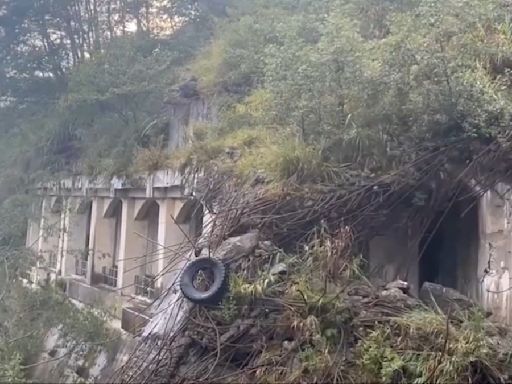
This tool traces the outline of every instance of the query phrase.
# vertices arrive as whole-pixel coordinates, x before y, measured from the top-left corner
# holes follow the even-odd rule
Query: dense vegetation
[[[303,181],[332,180],[333,167],[353,162],[361,169],[376,173],[388,172],[407,162],[414,160],[419,146],[469,138],[495,137],[507,131],[511,108],[509,94],[510,24],[506,17],[506,5],[499,1],[484,2],[451,0],[439,1],[304,1],[258,2],[235,20],[228,20],[220,26],[212,43],[193,65],[205,93],[216,94],[227,91],[237,95],[236,102],[226,107],[218,130],[210,130],[206,142],[233,131],[235,143],[244,129],[248,137],[235,145],[242,149],[259,144],[261,148],[240,169],[261,167],[282,180],[296,176]],[[259,140],[251,140],[255,135],[262,136]]]
[[[89,309],[79,310],[70,302],[60,289],[61,285],[35,290],[23,284],[22,277],[26,277],[26,270],[36,262],[34,256],[30,251],[23,248],[26,218],[29,214],[30,199],[24,196],[13,196],[3,201],[0,210],[0,355],[0,381],[16,383],[25,382],[30,376],[30,369],[44,363],[40,355],[43,350],[44,340],[49,330],[58,328],[63,336],[70,340],[70,352],[81,344],[106,347],[117,340],[119,335],[107,326],[106,317]]]
[[[511,26],[507,16],[508,4],[499,0],[483,2],[472,0],[414,1],[335,0],[181,1],[134,1],[94,0],[22,2],[4,0],[2,4],[1,81],[2,184],[12,188],[42,173],[122,174],[131,171],[136,153],[154,159],[140,148],[157,151],[166,145],[168,117],[163,106],[178,85],[192,76],[199,78],[199,90],[217,105],[220,117],[215,127],[195,127],[197,145],[203,149],[202,160],[209,162],[225,152],[220,148],[229,145],[248,152],[247,161],[240,164],[241,172],[263,167],[276,177],[333,178],[333,166],[354,162],[370,172],[385,172],[414,157],[414,148],[426,141],[496,136],[506,130],[511,108],[509,93],[511,49]],[[307,176],[310,171],[320,169],[324,174]],[[155,165],[166,166],[165,159],[158,158]],[[190,154],[182,154],[179,160],[192,160]]]
[[[18,249],[23,243],[27,201],[21,192],[34,181],[63,174],[123,174],[169,166],[226,166],[226,148],[240,152],[240,160],[228,166],[242,178],[262,169],[269,180],[340,184],[347,163],[367,174],[385,174],[417,159],[425,146],[476,139],[487,141],[503,140],[509,130],[511,114],[512,25],[509,18],[510,3],[502,0],[62,0],[0,0],[0,260],[11,272],[27,267]],[[164,105],[179,85],[195,76],[200,93],[219,110],[217,122],[194,127],[192,147],[169,155],[165,150],[168,138],[168,116]],[[0,364],[12,366],[3,356],[25,356],[26,348],[12,352],[10,343],[6,353],[0,353]],[[2,306],[17,300],[16,286],[0,299]],[[21,337],[20,330],[2,333],[2,341]],[[473,160],[470,151],[456,159],[463,163]]]

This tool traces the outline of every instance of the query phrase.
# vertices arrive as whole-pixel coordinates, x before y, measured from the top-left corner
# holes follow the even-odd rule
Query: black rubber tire
[[[214,306],[220,303],[228,291],[229,287],[229,279],[227,266],[219,260],[208,257],[204,257],[196,259],[188,264],[182,272],[180,280],[180,289],[185,298],[196,304],[205,305],[210,305]],[[210,269],[213,273],[214,280],[208,291],[201,291],[194,287],[194,280],[197,273],[204,269]]]

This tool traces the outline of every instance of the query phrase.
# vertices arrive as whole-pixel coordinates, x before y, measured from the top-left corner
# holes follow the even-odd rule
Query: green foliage
[[[191,74],[198,77],[201,91],[216,100],[221,99],[218,122],[194,150],[206,152],[198,155],[195,163],[224,162],[223,137],[238,130],[266,132],[273,140],[243,153],[239,173],[247,176],[250,168],[264,170],[275,180],[290,179],[300,184],[339,181],[339,166],[350,163],[374,173],[386,172],[415,157],[414,147],[426,140],[489,136],[496,136],[507,126],[512,110],[509,86],[512,35],[506,7],[499,1],[455,0],[431,1],[404,0],[400,2],[367,0],[186,1],[163,4],[157,11],[180,16],[185,24],[170,36],[147,32],[151,29],[139,22],[144,33],[102,36],[83,52],[76,47],[75,62],[53,67],[58,57],[68,57],[73,48],[62,42],[37,65],[49,72],[55,71],[59,84],[50,77],[41,80],[40,84],[30,75],[34,88],[50,89],[47,83],[55,82],[52,98],[28,99],[15,98],[0,109],[6,152],[0,154],[0,164],[40,177],[35,171],[47,170],[51,173],[77,171],[92,174],[124,174],[133,168],[133,152],[149,150],[145,168],[150,171],[166,162],[151,149],[156,138],[167,135],[167,116],[163,113],[165,99],[173,88]],[[25,29],[17,34],[17,26],[24,24],[39,26],[41,14],[48,14],[49,26],[66,34],[67,6],[43,2],[37,7],[26,1],[17,9],[8,1],[5,18],[9,44],[22,46]],[[33,67],[34,57],[25,56],[7,66],[19,65],[21,74]],[[11,94],[27,93],[21,77],[8,80]],[[130,8],[134,22],[141,21],[135,13],[145,11]],[[12,173],[0,173],[1,180],[12,177]],[[6,56],[11,50],[6,46],[0,54]],[[105,23],[106,15],[97,22]]]
[[[16,352],[14,352],[9,356],[7,361],[3,363],[3,367],[0,370],[0,374],[2,377],[2,381],[8,383],[23,383],[27,382],[25,379],[25,375],[22,369],[22,358],[20,354]],[[5,351],[1,351],[2,356],[6,356]]]
[[[64,281],[60,279],[55,283],[58,288],[31,289],[23,285],[21,279],[35,260],[35,254],[24,248],[27,218],[37,219],[31,210],[33,199],[28,195],[14,195],[0,202],[0,346],[0,380],[10,382],[22,382],[26,373],[23,367],[33,362],[41,351],[46,333],[52,328],[60,328],[65,335],[77,343],[104,343],[113,335],[106,325],[106,318],[89,310],[78,310],[62,293]]]
[[[12,246],[22,245],[30,198],[20,196],[23,187],[39,179],[75,172],[108,175],[155,171],[166,166],[228,169],[244,180],[262,172],[269,182],[280,183],[344,185],[348,164],[373,175],[390,173],[402,164],[415,160],[415,148],[426,143],[476,138],[495,138],[509,129],[512,112],[511,76],[512,62],[512,31],[507,4],[498,0],[399,0],[184,0],[159,3],[158,14],[181,18],[182,27],[165,36],[145,23],[143,10],[112,0],[116,12],[126,12],[127,20],[100,9],[98,14],[82,14],[83,1],[9,0],[2,3],[0,55],[0,225],[0,273],[15,276],[27,265],[28,255]],[[359,365],[370,380],[390,381],[399,370],[407,379],[429,381],[434,364],[438,381],[460,381],[469,359],[487,360],[490,351],[477,319],[466,320],[460,327],[450,326],[450,336],[444,358],[438,362],[440,344],[413,346],[412,340],[442,340],[446,331],[443,317],[425,311],[394,319],[391,326],[379,326],[360,344]],[[0,341],[4,342],[0,362],[10,381],[21,379],[19,367],[36,352],[44,331],[58,323],[70,337],[97,343],[108,337],[104,327],[105,320],[90,311],[78,311],[53,291],[29,292],[5,278],[6,296],[0,303]],[[358,266],[333,253],[329,244],[318,238],[303,261],[301,277],[282,295],[303,305],[299,313],[287,313],[284,318],[305,344],[299,355],[301,367],[312,380],[332,363],[324,348],[334,344],[349,316],[328,282],[307,275],[317,267],[327,278],[335,272],[351,278],[360,277]],[[167,104],[179,83],[193,75],[199,79],[199,90],[219,105],[216,124],[196,124],[192,130],[192,146],[175,153],[170,161],[165,151],[168,126]],[[267,275],[251,281],[234,279],[221,316],[230,323],[248,301],[270,294],[276,287]],[[126,22],[137,25],[139,33],[127,33]],[[114,34],[107,21],[117,20]],[[34,329],[33,337],[22,337]]]
[[[272,151],[265,157],[266,163],[265,169],[278,180],[291,180],[298,184],[335,182],[336,176],[336,169],[327,163],[322,159],[322,155],[318,149],[301,143],[288,142],[278,148],[274,147]]]
[[[209,36],[211,25],[210,19],[196,1],[145,1],[135,6],[131,2],[112,0],[94,4],[94,11],[89,0],[57,1],[6,1],[2,5],[2,40],[0,44],[0,133],[2,137],[0,156],[0,200],[37,180],[76,172],[98,175],[126,174],[132,165],[135,148],[151,146],[153,139],[167,133],[167,117],[165,113],[165,100],[171,88],[183,81],[186,72],[185,65]],[[138,33],[128,33],[127,28],[130,24],[137,25]],[[176,17],[180,18],[180,27],[177,31]]]
[[[383,382],[388,382],[399,373],[408,382],[424,383],[432,381],[443,382],[455,382],[469,376],[469,361],[480,361],[486,363],[498,357],[491,355],[491,342],[485,332],[484,319],[480,314],[473,314],[469,316],[460,324],[448,324],[445,317],[437,313],[426,310],[410,312],[400,317],[391,320],[391,324],[380,324],[363,339],[359,346],[358,355],[358,363],[367,380]]]
[[[396,351],[391,348],[387,339],[389,331],[383,328],[379,328],[378,330],[372,331],[365,339],[360,349],[361,357],[359,362],[363,371],[371,378],[380,382],[389,382],[395,374],[396,371],[401,372],[404,365],[404,363]]]
[[[2,348],[0,348],[0,376],[3,380],[12,376],[13,382],[23,377],[24,371],[22,367],[34,361],[42,350],[44,337],[51,328],[59,328],[64,336],[77,345],[84,343],[100,344],[108,346],[109,340],[113,339],[115,333],[107,327],[106,318],[101,314],[88,309],[77,309],[62,293],[50,287],[42,289],[34,290],[22,286],[19,282],[10,283],[6,290],[3,300],[0,304],[0,317],[2,324],[0,331],[0,338],[2,342]]]
[[[327,0],[187,1],[161,3],[150,17],[179,16],[184,24],[171,35],[163,35],[143,22],[145,10],[130,6],[124,11],[141,30],[135,34],[110,34],[108,21],[117,16],[106,14],[77,16],[66,2],[7,2],[3,18],[7,35],[0,53],[5,59],[4,74],[16,67],[21,76],[1,77],[9,100],[0,107],[2,142],[0,165],[11,171],[0,172],[0,181],[16,179],[16,183],[1,182],[3,189],[29,182],[43,170],[53,175],[69,171],[91,174],[125,174],[132,170],[134,153],[155,146],[154,140],[167,134],[167,116],[163,114],[165,97],[187,76],[198,76],[201,92],[220,102],[218,123],[209,130],[207,142],[193,149],[206,151],[196,163],[223,156],[222,137],[238,130],[266,131],[272,139],[270,144],[244,153],[249,160],[240,165],[240,174],[247,175],[249,168],[262,168],[275,180],[290,179],[301,184],[338,181],[338,166],[350,163],[374,173],[386,172],[415,157],[415,151],[408,150],[425,141],[498,135],[507,126],[512,110],[509,86],[512,35],[506,7],[499,1],[456,0],[426,1]],[[68,36],[43,55],[25,44],[28,31],[21,26],[33,26],[36,40],[49,43],[43,32],[49,28]],[[68,27],[82,22],[86,31],[76,31],[74,48]],[[141,168],[151,170],[166,163],[154,157]],[[108,34],[100,35],[94,26],[97,21]],[[113,12],[122,12],[124,5],[117,4]],[[268,156],[274,160],[263,163],[258,160]],[[286,141],[272,146],[275,137]],[[55,76],[35,76],[37,71]],[[49,25],[40,23],[44,14]],[[126,20],[119,20],[121,31]]]
[[[14,195],[0,203],[0,244],[3,245],[18,246],[24,244],[26,223],[31,214],[31,205],[33,201],[32,197],[28,195]]]
[[[135,153],[134,168],[134,172],[145,172],[149,173],[166,168],[169,161],[169,154],[163,146],[162,140],[157,145],[146,148],[137,148]]]
[[[264,169],[277,179],[291,179],[301,183],[329,181],[339,178],[331,166],[355,163],[359,168],[375,173],[389,172],[405,162],[414,160],[416,146],[428,140],[434,142],[456,138],[497,137],[508,124],[512,111],[509,82],[509,71],[511,51],[510,24],[503,15],[507,12],[500,1],[452,0],[420,2],[414,0],[376,2],[372,0],[337,0],[288,2],[284,0],[276,2],[258,1],[233,5],[232,16],[218,26],[215,38],[205,53],[199,55],[193,68],[205,93],[227,92],[233,97],[229,106],[223,106],[217,131],[222,135],[238,129],[270,129],[272,135],[290,136],[290,145],[276,145],[275,155],[266,147],[251,156],[244,168]],[[251,104],[255,95],[263,95],[264,113],[252,113],[246,106]],[[262,165],[258,159],[274,158]],[[310,170],[318,170],[318,174],[310,174]]]
[[[236,299],[241,300],[245,300],[248,304],[248,300],[262,297],[273,281],[268,277],[263,277],[254,281],[248,281],[245,279],[236,275],[235,275],[230,278],[230,285],[231,295]]]
[[[176,52],[164,49],[156,40],[135,38],[116,39],[109,46],[108,50],[94,59],[82,65],[70,74],[69,89],[61,103],[61,113],[72,125],[74,132],[83,142],[80,150],[90,174],[105,174],[126,173],[132,164],[132,155],[138,147],[144,148],[152,144],[151,138],[157,138],[166,131],[165,116],[161,116],[166,91],[178,80],[176,63],[182,60]]]
[[[325,374],[325,371],[333,364],[327,351],[323,351],[310,347],[306,347],[300,351],[298,356],[301,364],[301,370],[295,373],[297,379],[303,375],[306,375],[311,381],[315,382],[320,381]]]
[[[230,295],[223,300],[220,313],[222,319],[228,323],[233,323],[240,315],[240,307],[235,299],[231,293]]]

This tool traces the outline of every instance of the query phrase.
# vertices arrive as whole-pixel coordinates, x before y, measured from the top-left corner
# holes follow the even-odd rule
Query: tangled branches
[[[129,382],[214,383],[292,382],[316,383],[327,382],[406,382],[428,378],[436,382],[459,381],[463,378],[472,383],[481,383],[481,377],[493,378],[500,383],[500,377],[508,372],[504,346],[496,343],[511,339],[488,324],[476,313],[468,313],[464,319],[453,320],[424,306],[420,301],[393,289],[378,290],[369,284],[362,275],[357,261],[345,255],[336,261],[342,266],[334,283],[323,279],[324,268],[330,268],[318,257],[332,251],[325,249],[337,243],[334,238],[321,234],[314,240],[304,256],[281,256],[288,269],[288,277],[277,276],[265,271],[264,266],[277,254],[257,249],[252,257],[254,263],[260,263],[259,274],[249,274],[242,263],[235,265],[230,294],[219,307],[207,308],[198,306],[191,309],[183,325],[173,337],[162,342],[164,353],[158,356],[158,370],[155,366],[141,379],[141,375]]]
[[[436,359],[427,358],[439,350],[439,329],[418,329],[407,313],[426,310],[420,303],[406,295],[383,294],[369,285],[361,274],[357,257],[361,243],[371,238],[392,219],[402,219],[418,242],[433,218],[433,212],[447,210],[454,202],[482,194],[495,184],[509,178],[512,155],[509,135],[497,140],[457,140],[439,145],[424,145],[413,161],[385,174],[370,175],[353,167],[343,168],[343,183],[297,185],[292,183],[268,184],[259,175],[249,182],[243,182],[218,169],[203,178],[199,197],[215,219],[210,227],[207,248],[214,251],[226,238],[257,229],[267,242],[261,242],[255,252],[237,261],[230,283],[231,291],[220,307],[210,310],[199,307],[192,308],[178,329],[156,344],[146,343],[148,350],[158,350],[157,354],[145,353],[153,362],[141,372],[132,376],[128,382],[256,382],[342,382],[373,374],[368,380],[391,380],[396,370],[406,379],[430,378]],[[453,364],[436,369],[437,380],[466,376],[473,380],[466,349],[447,343]],[[396,340],[418,332],[433,342],[429,350],[422,352],[423,342],[407,348],[413,357],[403,354]],[[395,354],[380,356],[387,364],[372,366],[373,343],[380,337]],[[487,351],[494,347],[486,342],[481,352],[469,348],[476,357],[472,360],[478,367],[489,367]],[[289,278],[271,274],[270,267],[285,260]],[[414,363],[422,368],[412,373],[404,369]],[[441,325],[446,323],[443,315],[427,312],[426,316],[439,316]],[[479,338],[473,333],[468,336],[473,341]],[[493,376],[495,368],[486,371]]]
[[[482,194],[498,182],[508,180],[512,162],[510,133],[494,140],[458,139],[435,144],[429,143],[416,148],[414,160],[405,162],[395,170],[379,174],[370,174],[356,164],[339,169],[337,181],[329,184],[309,184],[297,185],[290,180],[278,183],[265,183],[261,174],[256,174],[252,180],[242,182],[233,175],[220,169],[207,173],[202,182],[201,198],[211,206],[217,217],[218,229],[211,240],[216,243],[228,236],[244,232],[252,228],[260,229],[267,238],[287,249],[308,241],[310,236],[319,226],[323,226],[331,233],[342,227],[349,227],[354,235],[354,241],[368,239],[398,212],[405,224],[425,228],[432,219],[432,212],[445,210],[456,201],[469,199]],[[418,229],[418,238],[423,234]]]

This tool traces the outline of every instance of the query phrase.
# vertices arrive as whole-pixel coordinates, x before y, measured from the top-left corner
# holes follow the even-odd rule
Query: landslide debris
[[[364,277],[364,260],[344,253],[347,245],[324,233],[319,233],[304,250],[295,254],[286,253],[268,241],[260,241],[256,247],[238,259],[228,250],[240,244],[236,239],[228,239],[222,247],[231,258],[230,291],[218,307],[191,306],[185,321],[177,332],[159,345],[158,364],[131,376],[130,382],[213,383],[263,383],[286,382],[311,383],[380,382],[385,383],[434,382],[502,383],[511,380],[512,368],[509,361],[512,339],[509,329],[486,320],[486,314],[477,306],[464,301],[451,290],[443,299],[458,296],[457,316],[432,304],[432,295],[426,303],[410,294],[407,283],[398,281],[381,287],[373,285]],[[442,289],[436,291],[439,299]]]

